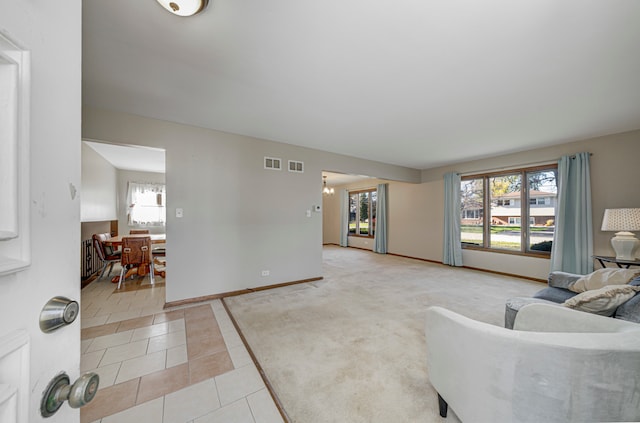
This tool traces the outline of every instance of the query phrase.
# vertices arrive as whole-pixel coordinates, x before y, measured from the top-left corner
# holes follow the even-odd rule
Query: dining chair
[[[120,277],[117,289],[119,290],[125,277],[125,273],[134,268],[149,267],[150,281],[153,286],[154,282],[154,271],[153,260],[151,250],[151,241],[150,237],[123,237],[122,242],[121,266],[122,266]]]
[[[92,241],[95,252],[103,264],[98,280],[102,278],[108,265],[110,266],[108,275],[110,275],[113,269],[113,265],[121,260],[121,251],[115,251],[112,246],[104,244],[111,238],[110,233],[92,234]]]
[[[137,234],[148,234],[151,232],[147,229],[131,229],[129,232],[130,235]]]

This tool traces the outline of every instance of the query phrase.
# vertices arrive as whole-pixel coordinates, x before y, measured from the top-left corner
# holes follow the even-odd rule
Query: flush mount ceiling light
[[[209,2],[208,0],[157,0],[165,9],[175,15],[182,16],[186,17],[194,15],[200,12],[206,8]]]

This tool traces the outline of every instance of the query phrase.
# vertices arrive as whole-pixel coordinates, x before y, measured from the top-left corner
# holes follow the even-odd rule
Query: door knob
[[[71,386],[69,377],[66,373],[62,373],[53,378],[43,396],[41,404],[41,413],[43,417],[48,417],[56,413],[66,399],[70,407],[77,408],[84,406],[94,398],[98,390],[99,382],[99,376],[95,373],[86,373],[81,376]]]

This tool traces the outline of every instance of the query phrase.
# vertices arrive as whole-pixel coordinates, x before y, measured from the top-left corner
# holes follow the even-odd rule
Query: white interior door
[[[80,235],[78,190],[80,177],[81,103],[81,0],[66,1],[64,7],[50,2],[20,2],[0,0],[0,127],[0,151],[2,163],[0,173],[0,196],[3,206],[0,210],[0,368],[0,423],[55,422],[75,423],[80,421],[78,409],[71,409],[66,402],[54,416],[45,419],[40,412],[41,397],[51,379],[65,371],[73,383],[79,376],[80,346],[80,319],[47,334],[40,330],[39,321],[41,310],[52,297],[61,296],[80,300]]]
[[[28,422],[28,409],[29,363],[29,336],[27,332],[23,330],[14,330],[13,332],[6,334],[0,338],[0,421],[8,423],[24,422]]]

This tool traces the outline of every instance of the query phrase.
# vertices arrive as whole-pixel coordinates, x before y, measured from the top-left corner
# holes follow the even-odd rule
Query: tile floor
[[[216,423],[282,423],[283,420],[221,302],[217,300],[163,311],[165,299],[165,285],[160,283],[153,287],[142,284],[139,289],[115,293],[115,286],[106,277],[101,281],[93,281],[81,291],[81,350],[81,372],[97,372],[100,377],[100,388],[93,401],[81,409],[81,423]],[[157,277],[156,282],[164,281]]]

